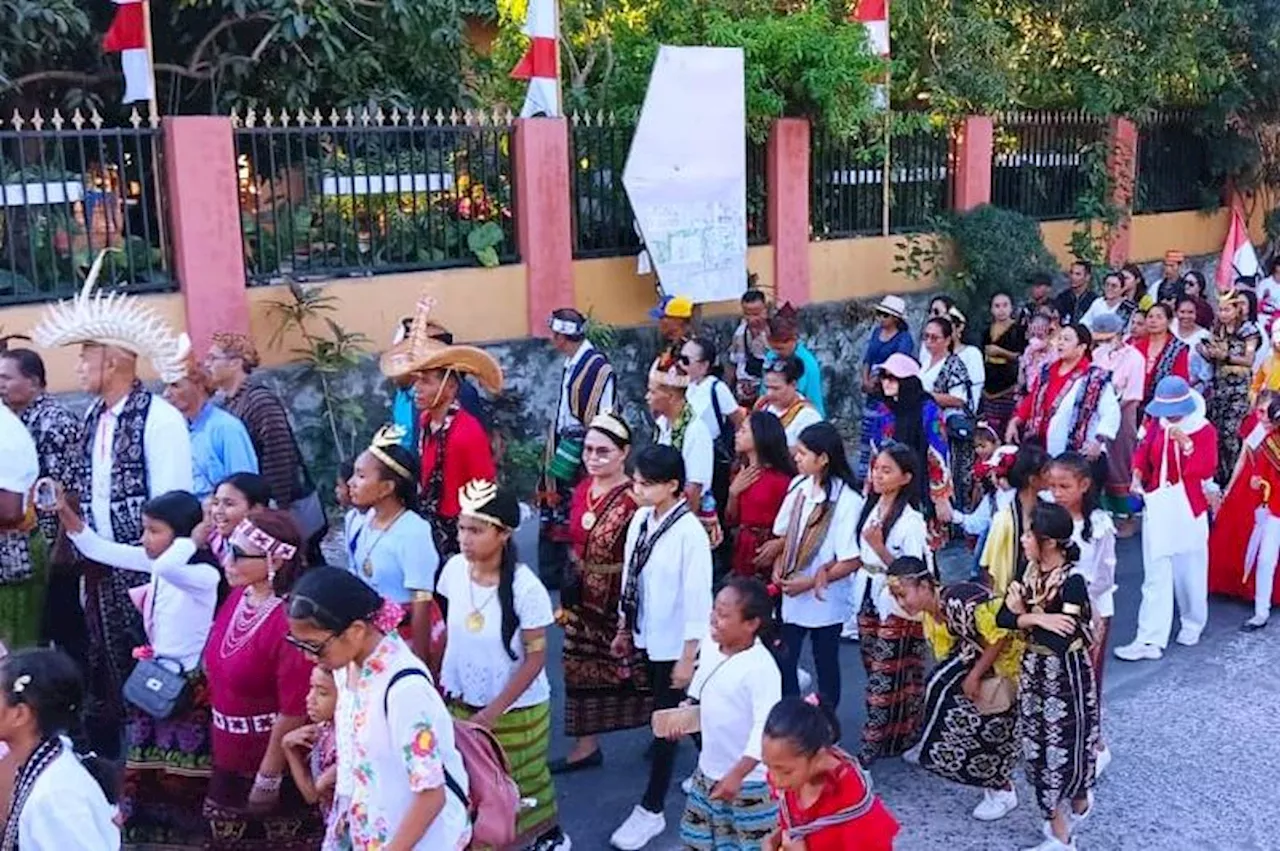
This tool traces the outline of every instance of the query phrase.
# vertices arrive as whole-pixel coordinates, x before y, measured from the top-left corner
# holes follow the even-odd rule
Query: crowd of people
[[[855,446],[827,418],[822,365],[803,342],[797,311],[750,289],[724,357],[684,296],[665,296],[653,312],[663,344],[646,377],[652,434],[625,420],[615,366],[587,338],[587,317],[565,307],[547,321],[564,365],[536,497],[545,552],[563,558],[558,604],[513,543],[526,515],[499,475],[482,393],[501,393],[503,370],[485,350],[455,343],[425,300],[401,323],[379,366],[394,389],[390,421],[340,473],[333,496],[343,510],[340,559],[325,551],[326,515],[279,396],[254,374],[260,362],[251,338],[220,333],[203,360],[140,302],[93,292],[53,307],[31,336],[40,347],[78,346],[77,380],[94,399],[82,418],[48,394],[44,361],[33,348],[0,353],[0,734],[0,805],[8,814],[1,848],[262,851],[572,848],[558,814],[554,777],[600,767],[607,733],[652,727],[644,787],[610,839],[616,849],[636,851],[664,833],[678,739],[695,739],[698,769],[682,783],[681,842],[698,851],[892,849],[900,825],[871,789],[874,764],[895,756],[980,793],[972,817],[998,821],[1019,805],[1013,775],[1022,767],[1045,825],[1038,851],[1069,851],[1094,805],[1094,785],[1112,759],[1101,726],[1102,679],[1116,584],[1116,541],[1142,530],[1144,575],[1137,633],[1113,655],[1134,663],[1201,640],[1210,590],[1253,601],[1247,631],[1268,625],[1280,542],[1280,324],[1275,318],[1274,277],[1215,293],[1171,251],[1157,283],[1132,266],[1102,274],[1078,261],[1057,296],[1047,275],[1029,282],[1024,300],[998,292],[979,322],[939,295],[915,340],[902,297],[884,296],[858,372],[866,403]],[[841,746],[841,639],[860,643],[866,719],[856,749]],[[552,717],[547,639],[561,632],[564,716]],[[943,546],[972,552],[965,580],[945,583],[934,558]],[[161,395],[138,381],[139,360],[149,360],[165,385]],[[572,744],[553,759],[550,730],[559,723]],[[813,675],[799,664],[807,641]]]

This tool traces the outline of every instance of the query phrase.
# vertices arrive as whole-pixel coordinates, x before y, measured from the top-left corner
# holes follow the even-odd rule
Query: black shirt
[[[1087,289],[1077,297],[1074,291],[1069,287],[1054,298],[1053,302],[1059,314],[1061,325],[1065,325],[1078,323],[1080,319],[1099,295],[1093,290]]]

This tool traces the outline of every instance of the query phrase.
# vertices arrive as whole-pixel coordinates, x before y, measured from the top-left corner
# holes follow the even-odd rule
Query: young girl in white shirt
[[[78,725],[84,705],[84,687],[76,664],[63,653],[47,649],[34,649],[15,652],[0,662],[0,741],[8,747],[14,764],[20,766],[14,784],[12,800],[0,847],[28,851],[116,851],[122,846],[116,811],[104,792],[113,785],[106,766],[94,756],[81,761],[72,749],[68,736]]]
[[[861,566],[869,575],[868,587],[858,604],[862,660],[868,677],[867,714],[859,760],[867,767],[879,757],[901,755],[915,742],[921,718],[924,677],[925,642],[921,620],[906,613],[894,599],[887,585],[886,568],[901,556],[913,556],[932,566],[932,556],[928,549],[926,521],[914,502],[917,489],[912,485],[918,473],[915,453],[904,444],[890,443],[874,458],[870,473],[871,493],[856,523]]]
[[[773,604],[764,585],[754,578],[734,577],[717,593],[711,616],[710,640],[701,644],[697,670],[688,694],[698,704],[702,748],[679,829],[685,847],[697,851],[757,851],[774,828],[777,810],[761,759],[762,733],[771,708],[781,699],[781,677],[775,660],[759,636],[771,626]]]
[[[826,706],[837,707],[842,695],[838,655],[840,632],[846,616],[849,594],[847,579],[859,566],[855,526],[863,501],[852,484],[853,477],[838,430],[826,421],[806,427],[793,450],[799,475],[792,483],[775,520],[773,532],[784,540],[783,550],[774,565],[772,581],[782,594],[783,692],[788,695],[799,695],[798,662],[805,637],[809,639],[813,651],[818,694]]]
[[[211,714],[199,661],[210,631],[219,596],[222,574],[211,552],[198,549],[191,537],[205,516],[199,499],[185,491],[171,491],[150,500],[142,508],[142,538],[140,547],[105,540],[85,524],[77,511],[70,509],[59,490],[58,516],[72,543],[88,559],[119,570],[151,575],[149,581],[132,589],[131,596],[141,613],[147,644],[134,649],[134,658],[154,658],[185,674],[190,702],[185,710],[160,720],[133,706],[126,706],[126,794],[121,803],[128,843],[201,843],[209,829],[200,811],[212,767]]]
[[[537,851],[566,851],[572,843],[560,828],[548,758],[550,739],[550,688],[545,669],[547,628],[555,620],[548,592],[530,568],[518,562],[512,535],[520,523],[520,507],[515,494],[486,481],[472,481],[461,489],[458,537],[461,552],[448,560],[441,572],[435,590],[446,613],[446,638],[440,679],[453,714],[493,731],[515,769],[513,774],[522,798],[535,800],[534,806],[522,808],[515,824],[519,843]]]

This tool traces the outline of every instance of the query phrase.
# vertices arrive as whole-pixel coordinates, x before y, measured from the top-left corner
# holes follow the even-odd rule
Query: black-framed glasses
[[[229,550],[233,560],[241,560],[264,559],[268,557],[264,554],[253,554],[247,552],[234,543],[229,545]]]
[[[691,365],[692,359],[688,355],[680,354],[677,358],[677,363],[683,366],[687,367]]]
[[[320,642],[313,642],[300,639],[290,633],[286,633],[284,637],[285,641],[289,644],[305,654],[311,656],[318,658],[322,657],[330,644],[339,637],[339,633],[332,633],[324,640]]]

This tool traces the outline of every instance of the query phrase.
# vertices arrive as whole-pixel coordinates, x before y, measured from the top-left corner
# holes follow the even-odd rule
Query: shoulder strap
[[[389,714],[389,695],[391,690],[398,682],[409,677],[420,676],[427,680],[427,674],[422,670],[415,668],[405,668],[395,673],[390,680],[384,693],[384,715]],[[449,790],[454,793],[463,805],[470,818],[471,802],[449,771],[447,767],[442,765],[444,770],[446,785]]]

